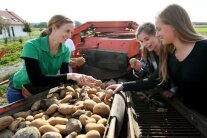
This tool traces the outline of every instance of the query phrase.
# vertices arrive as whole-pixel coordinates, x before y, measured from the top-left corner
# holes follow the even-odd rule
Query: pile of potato
[[[66,86],[56,87],[50,90],[47,98],[37,101],[32,105],[30,110],[16,113],[11,116],[5,116],[0,119],[0,137],[3,138],[11,138],[9,137],[18,138],[63,138],[61,137],[70,138],[101,138],[104,133],[106,128],[111,106],[113,99],[113,94],[111,89],[106,93],[105,87],[113,83],[109,82],[107,83],[98,83],[101,85],[92,87],[86,86],[70,85]]]

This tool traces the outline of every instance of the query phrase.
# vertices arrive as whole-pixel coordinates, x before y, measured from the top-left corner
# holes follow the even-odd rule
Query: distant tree
[[[75,27],[77,27],[81,25],[82,23],[79,21],[74,21],[75,25]]]
[[[24,25],[23,31],[29,33],[29,37],[30,35],[31,30],[32,31],[29,23],[27,22],[25,22]]]
[[[37,25],[38,27],[39,28],[47,28],[47,23],[45,22],[41,22]]]

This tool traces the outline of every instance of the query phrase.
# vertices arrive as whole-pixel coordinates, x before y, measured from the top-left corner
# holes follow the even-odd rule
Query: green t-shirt
[[[28,58],[32,58],[38,60],[39,64],[42,74],[47,75],[53,75],[57,74],[63,62],[68,63],[70,59],[69,58],[70,56],[68,48],[67,49],[64,43],[62,43],[57,54],[56,55],[52,55],[50,51],[49,46],[48,36],[44,36],[46,37],[38,37],[38,38],[27,41],[24,46],[23,49],[21,56],[21,58],[28,57]],[[30,83],[26,69],[25,64],[23,64],[23,66],[19,71],[15,73],[12,79],[12,83],[15,88],[20,89],[22,88],[22,85]]]

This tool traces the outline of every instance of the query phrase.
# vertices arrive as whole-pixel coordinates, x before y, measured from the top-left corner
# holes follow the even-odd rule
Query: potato
[[[32,123],[30,121],[25,121],[26,125],[28,126]]]
[[[39,100],[35,102],[34,103],[31,108],[32,111],[36,111],[40,109],[40,101],[42,100]]]
[[[20,122],[24,121],[24,119],[22,118],[18,118],[16,119],[9,125],[9,129],[14,132],[16,132],[19,126]]]
[[[21,123],[20,121],[17,131],[20,129],[24,128],[28,126],[25,121],[22,121]]]
[[[60,99],[60,103],[67,103],[72,99],[72,95],[66,95],[61,101]]]
[[[103,124],[89,123],[87,124],[86,124],[85,128],[86,132],[88,132],[92,130],[97,130],[101,135],[104,134],[105,128]]]
[[[39,118],[34,120],[28,125],[31,126],[38,128],[41,127],[41,126],[49,124],[47,121]]]
[[[85,134],[81,134],[76,137],[77,138],[86,138],[86,135]]]
[[[93,118],[89,117],[84,114],[80,116],[79,119],[82,125],[84,125],[84,126],[89,123],[96,123],[96,120]]]
[[[113,95],[113,90],[112,89],[108,89],[107,91],[106,89],[106,94],[104,100],[105,102],[105,100],[109,100]]]
[[[24,111],[15,113],[14,114],[13,116],[16,118],[20,117],[25,118],[32,113],[30,112],[32,111]]]
[[[95,85],[97,86],[101,86],[102,85],[102,81],[100,80],[96,80]]]
[[[68,134],[67,133],[66,125],[62,125],[58,124],[59,125],[55,125],[55,129],[56,128],[59,130],[60,134],[64,135]]]
[[[129,61],[130,65],[134,65],[137,64],[138,60],[135,58],[131,58]]]
[[[96,104],[97,103],[92,100],[85,100],[83,104],[85,109],[88,110],[93,111],[93,108]]]
[[[58,99],[59,101],[60,97],[59,93],[53,93],[50,98],[51,99]]]
[[[102,86],[94,86],[93,89],[94,87],[97,91],[98,92],[102,90],[101,87]]]
[[[103,92],[97,92],[96,94],[99,98],[102,102],[103,101],[105,97],[105,94],[107,93]]]
[[[12,138],[14,134],[11,130],[7,129],[3,129],[5,130],[0,131],[0,138]]]
[[[61,134],[56,132],[47,132],[40,138],[62,138]]]
[[[13,137],[11,138],[40,138],[41,136],[41,135],[37,128],[35,127],[27,127],[23,128],[17,131]]]
[[[102,102],[103,103],[98,103],[94,106],[93,111],[94,114],[103,115],[104,116],[108,116],[110,112],[110,107],[104,103]]]
[[[86,138],[101,138],[100,133],[96,130],[92,130],[88,132],[87,131]]]
[[[70,116],[73,118],[79,119],[77,118],[81,117],[79,116],[86,113],[86,111],[84,110],[78,110]]]
[[[34,115],[34,119],[41,118],[42,118],[42,116],[46,113],[42,112],[41,113],[37,113],[39,114]]]
[[[50,115],[57,111],[58,107],[58,105],[57,104],[53,104],[46,110],[45,114],[48,115]]]
[[[0,120],[0,131],[8,127],[14,120],[12,116],[3,116],[5,117],[1,117]]]
[[[98,91],[94,88],[90,88],[87,92],[89,94],[96,94],[97,92]]]
[[[78,132],[73,132],[71,133],[64,138],[76,138],[78,134],[76,133]]]
[[[98,120],[97,124],[103,124],[105,127],[107,125],[107,121],[109,121],[105,118],[100,118],[102,119]]]
[[[97,96],[94,94],[88,94],[88,96],[91,100],[92,99]]]
[[[75,103],[76,108],[77,107],[81,107],[77,109],[79,109],[84,107],[84,104],[83,106],[84,101],[79,101]]]
[[[64,119],[65,115],[64,115],[58,111],[57,111],[50,116],[52,117],[63,117]]]
[[[68,120],[67,118],[57,117],[51,117],[51,118],[47,120],[50,125],[54,126],[58,124],[65,125],[67,124]]]
[[[60,92],[60,97],[61,99],[65,97],[66,95],[66,90],[64,89],[63,88]]]
[[[75,92],[74,88],[70,87],[72,86],[67,86],[66,89],[66,91]]]
[[[48,115],[44,114],[41,118],[44,120],[48,120],[50,117]]]
[[[60,104],[58,110],[60,113],[67,115],[69,115],[75,112],[76,110],[75,106],[73,105],[64,104]]]
[[[94,100],[97,104],[98,103],[102,102],[100,98],[96,96],[93,97],[93,102]]]
[[[30,121],[30,122],[34,120],[34,117],[31,115],[30,115],[26,117],[26,121]]]
[[[70,134],[72,132],[77,132],[79,134],[80,133],[82,129],[82,125],[80,121],[78,119],[70,118],[67,123],[66,126],[67,133]]]
[[[40,127],[39,130],[41,134],[45,134],[47,132],[58,132],[59,134],[59,130],[53,126],[49,125],[44,125]]]
[[[40,107],[44,109],[48,109],[52,104],[56,104],[59,105],[59,101],[56,99],[42,99],[40,102]]]
[[[94,114],[90,117],[93,118],[96,120],[97,123],[102,117],[100,115]]]

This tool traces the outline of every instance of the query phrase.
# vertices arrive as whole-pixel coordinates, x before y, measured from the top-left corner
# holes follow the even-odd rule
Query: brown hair
[[[184,43],[189,43],[201,40],[204,38],[201,35],[197,34],[192,24],[189,16],[185,9],[180,6],[176,4],[172,4],[172,5],[167,6],[158,16],[159,19],[165,24],[173,26],[175,29],[179,40]],[[160,62],[159,77],[161,81],[161,83],[167,80],[169,75],[168,74],[167,65],[167,61],[169,54],[170,51],[171,53],[174,49],[174,47],[171,43],[170,45],[165,46],[162,48],[161,49],[160,58]]]
[[[136,34],[138,40],[138,35],[139,35],[143,32],[149,35],[151,35],[155,36],[156,32],[155,25],[149,22],[145,22],[147,23],[144,23],[139,27],[137,31],[137,36]],[[143,48],[142,53],[142,57],[147,63],[149,55],[149,51],[145,48]]]
[[[74,22],[70,19],[62,15],[54,15],[54,17],[53,15],[49,21],[47,27],[48,25],[47,29],[43,30],[40,34],[40,37],[43,37],[50,34],[52,31],[52,25],[54,25],[58,28],[64,24],[67,23],[72,23]]]

